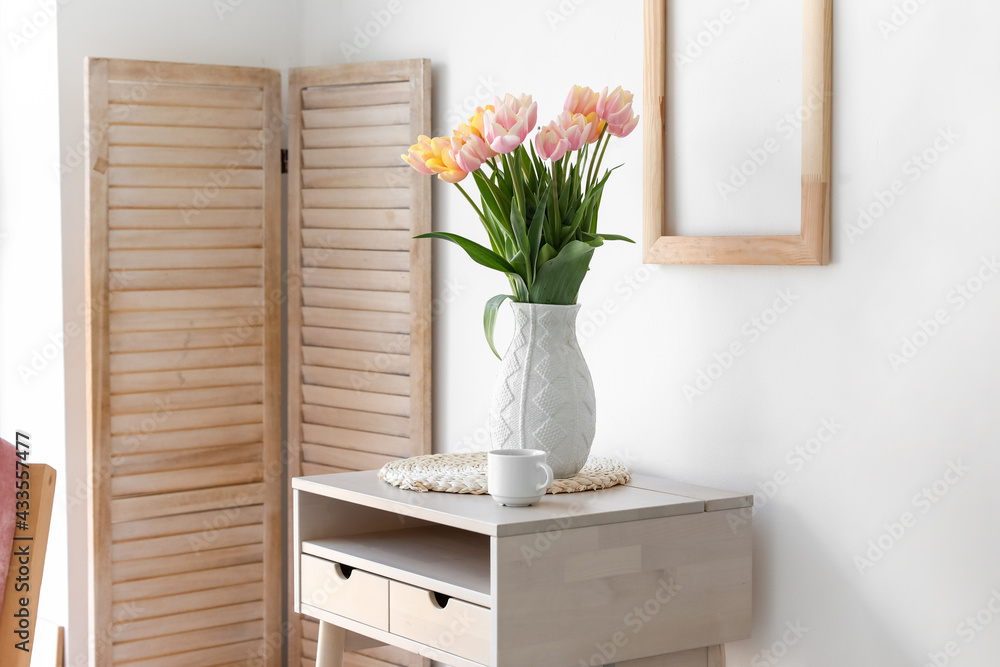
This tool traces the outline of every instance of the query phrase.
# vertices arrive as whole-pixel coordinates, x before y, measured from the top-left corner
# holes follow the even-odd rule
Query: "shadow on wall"
[[[818,527],[790,509],[776,506],[771,511],[785,511],[780,523],[782,536],[770,529],[775,523],[769,521],[765,529],[755,524],[753,579],[754,583],[753,610],[754,625],[752,640],[727,645],[728,663],[731,667],[771,667],[780,665],[818,667],[899,667],[912,664],[914,650],[905,651],[902,642],[893,636],[876,611],[865,606],[865,601],[857,594],[858,582],[845,577],[843,563],[833,561],[827,547],[814,537]],[[767,584],[780,577],[782,590],[795,592],[780,602],[773,595],[775,588]],[[823,655],[819,663],[803,657]],[[857,637],[857,642],[843,642],[844,637]],[[794,563],[795,567],[784,567],[788,563]]]

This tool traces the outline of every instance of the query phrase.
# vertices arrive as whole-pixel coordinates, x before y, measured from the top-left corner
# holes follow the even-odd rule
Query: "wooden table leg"
[[[343,659],[346,637],[346,630],[333,624],[321,621],[319,626],[316,667],[343,667]]]
[[[724,645],[716,645],[709,647],[622,662],[615,663],[615,667],[725,667],[726,663]]]

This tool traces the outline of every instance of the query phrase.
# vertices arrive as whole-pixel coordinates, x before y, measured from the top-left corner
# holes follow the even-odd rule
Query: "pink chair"
[[[11,554],[14,534],[16,507],[16,490],[15,474],[17,457],[15,447],[7,441],[0,439],[0,554]],[[9,565],[9,558],[0,557],[0,608],[2,605]]]

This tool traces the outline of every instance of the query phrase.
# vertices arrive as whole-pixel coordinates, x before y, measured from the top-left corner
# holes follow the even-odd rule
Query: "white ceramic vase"
[[[596,406],[593,381],[576,336],[576,318],[581,306],[531,304],[512,302],[516,325],[513,339],[505,355],[495,383],[490,413],[490,426],[493,447],[499,449],[521,448],[544,450],[556,478],[572,477],[586,464],[594,438],[596,422]]]

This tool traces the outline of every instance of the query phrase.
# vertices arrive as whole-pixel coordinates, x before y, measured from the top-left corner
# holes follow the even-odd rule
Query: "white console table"
[[[721,667],[725,663],[723,643],[750,637],[752,540],[749,508],[753,497],[637,475],[629,485],[598,491],[548,496],[531,508],[500,507],[488,496],[406,492],[379,480],[375,471],[294,478],[294,593],[296,610],[321,621],[317,667],[341,667],[343,652],[353,646],[394,645],[455,667],[572,667],[610,665],[621,667]]]

